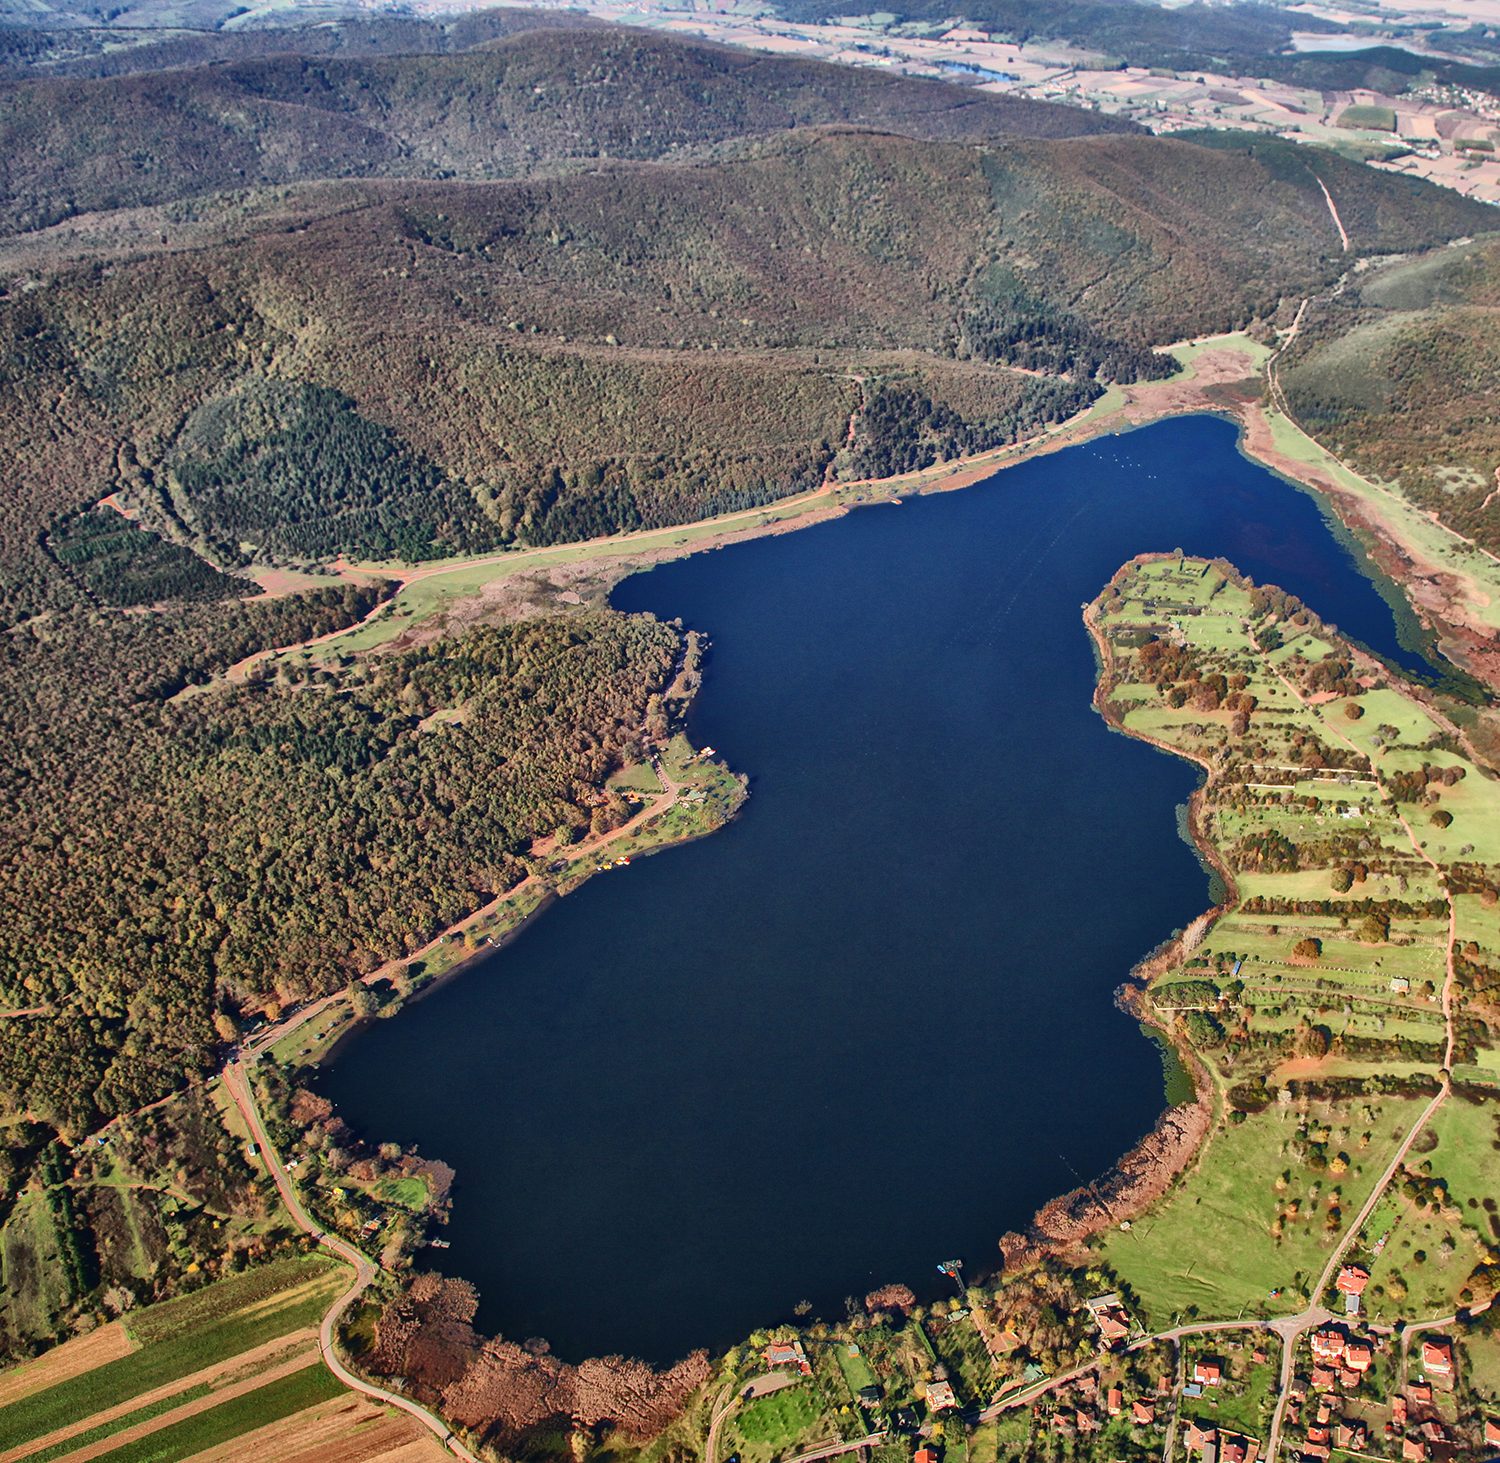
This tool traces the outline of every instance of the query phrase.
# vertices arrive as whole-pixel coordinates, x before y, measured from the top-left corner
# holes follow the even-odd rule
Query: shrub
[[[1308,959],[1315,959],[1320,958],[1322,952],[1321,941],[1315,938],[1309,937],[1297,941],[1293,947],[1293,954],[1299,958]],[[1349,886],[1347,882],[1343,887],[1347,890]]]

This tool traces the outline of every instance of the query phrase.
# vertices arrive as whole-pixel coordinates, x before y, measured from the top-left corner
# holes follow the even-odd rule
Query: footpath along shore
[[[478,594],[485,581],[537,570],[606,562],[621,572],[726,544],[806,527],[849,512],[854,506],[968,486],[1034,456],[1177,415],[1209,411],[1233,416],[1242,424],[1245,450],[1272,468],[1325,492],[1343,517],[1353,501],[1323,466],[1289,456],[1280,448],[1290,420],[1243,389],[1260,378],[1272,353],[1239,333],[1175,347],[1185,373],[1170,381],[1110,390],[1102,400],[1076,417],[1022,443],[899,478],[825,486],[797,498],[679,528],[613,536],[555,548],[517,551],[414,568],[340,563],[335,572],[349,579],[387,578],[399,583],[396,594],[354,625],[311,641],[256,653],[231,669],[229,677],[238,681],[284,654],[318,650],[407,612],[406,626],[416,623],[418,604],[402,605],[403,593],[431,581],[464,579],[454,590]],[[333,1340],[339,1319],[380,1273],[374,1262],[343,1240],[328,1234],[305,1213],[266,1131],[253,1094],[249,1067],[264,1051],[316,1016],[337,996],[294,1011],[235,1055],[222,1074],[293,1220],[356,1271],[354,1281],[323,1318],[319,1346],[331,1370],[350,1388],[411,1414],[458,1456],[478,1462],[440,1418],[411,1400],[358,1379],[337,1357]],[[1443,1084],[1330,1258],[1306,1311],[1276,1320],[1202,1322],[1142,1337],[1134,1346],[1206,1332],[1262,1330],[1280,1335],[1283,1345],[1280,1386],[1266,1457],[1275,1460],[1290,1383],[1294,1348],[1301,1335],[1333,1318],[1316,1301],[1419,1134],[1450,1095],[1447,1067],[1455,1044],[1452,1005],[1454,920],[1452,896],[1443,1007],[1447,1037]],[[1359,498],[1360,527],[1376,526],[1415,575],[1435,567],[1429,551],[1395,510],[1381,517],[1380,489],[1368,484],[1369,496]],[[987,1419],[1036,1399],[1099,1365],[1098,1360],[999,1398],[980,1415]],[[1442,609],[1451,622],[1475,624],[1485,586],[1472,579],[1454,586]],[[599,847],[624,837],[635,824],[672,806],[679,790],[663,779],[664,792],[616,834],[600,836]],[[522,892],[528,879],[412,956],[430,953],[447,937]],[[369,982],[390,975],[402,960],[364,977]]]
[[[1486,649],[1500,626],[1500,558],[1481,552],[1389,489],[1360,477],[1300,429],[1285,406],[1276,376],[1277,359],[1296,336],[1309,301],[1303,301],[1295,322],[1273,350],[1238,331],[1161,348],[1178,359],[1183,370],[1170,380],[1110,387],[1102,398],[1073,417],[1017,443],[896,477],[834,483],[756,508],[669,528],[611,535],[554,547],[523,549],[421,565],[340,561],[331,566],[337,576],[353,582],[391,581],[396,592],[351,626],[320,637],[253,653],[229,669],[225,678],[235,682],[284,656],[313,652],[358,637],[355,650],[394,639],[429,616],[481,595],[497,581],[555,569],[576,574],[595,569],[616,578],[650,565],[719,547],[821,524],[861,506],[962,489],[1034,457],[1181,415],[1209,412],[1236,420],[1247,456],[1321,494],[1348,529],[1374,542],[1373,556],[1384,572],[1399,583],[1419,616],[1437,617],[1445,651],[1453,652],[1463,667],[1500,691],[1500,654]],[[315,586],[307,583],[278,585],[273,594]]]

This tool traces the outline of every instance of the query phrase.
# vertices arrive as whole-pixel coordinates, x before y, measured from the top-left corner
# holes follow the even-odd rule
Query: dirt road
[[[374,1386],[353,1374],[337,1356],[334,1338],[337,1322],[352,1302],[368,1287],[380,1271],[373,1261],[341,1239],[325,1232],[304,1210],[260,1117],[247,1067],[238,1059],[224,1068],[224,1083],[243,1115],[289,1214],[297,1225],[318,1240],[319,1244],[355,1268],[355,1278],[350,1288],[336,1300],[322,1320],[317,1343],[324,1361],[337,1378],[356,1392],[403,1410],[432,1432],[453,1454],[469,1463],[480,1463],[440,1417],[406,1397]]]

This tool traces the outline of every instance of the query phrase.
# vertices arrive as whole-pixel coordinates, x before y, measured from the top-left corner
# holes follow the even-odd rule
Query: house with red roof
[[[1438,1377],[1452,1377],[1453,1369],[1451,1342],[1445,1336],[1424,1340],[1422,1347],[1422,1366],[1428,1374]]]
[[[1336,1289],[1341,1293],[1346,1295],[1361,1296],[1370,1278],[1370,1272],[1359,1265],[1349,1264],[1342,1268],[1336,1280]]]
[[[1200,1452],[1207,1446],[1215,1446],[1218,1431],[1214,1426],[1203,1427],[1195,1420],[1189,1419],[1185,1435],[1185,1446],[1188,1452]]]
[[[926,1401],[929,1408],[935,1411],[956,1407],[958,1402],[952,1386],[947,1380],[933,1380],[926,1384]]]
[[[1405,1438],[1403,1442],[1402,1460],[1412,1460],[1412,1463],[1425,1463],[1427,1456],[1427,1450],[1424,1443],[1417,1439]]]
[[[1310,1341],[1314,1361],[1328,1365],[1337,1364],[1342,1358],[1346,1347],[1347,1339],[1343,1332],[1332,1328],[1326,1328],[1315,1331]]]
[[[1122,1394],[1119,1388],[1109,1388],[1106,1398],[1107,1408],[1109,1416],[1118,1416],[1122,1409]]]
[[[1155,1409],[1153,1405],[1136,1399],[1132,1404],[1132,1415],[1134,1423],[1141,1425],[1150,1425],[1155,1423]]]
[[[812,1370],[804,1349],[800,1341],[791,1342],[771,1342],[763,1352],[768,1366],[795,1365],[803,1374],[810,1375]]]
[[[1201,1386],[1219,1386],[1222,1381],[1222,1366],[1220,1360],[1213,1358],[1204,1358],[1195,1362],[1193,1380]]]
[[[1484,1441],[1487,1446],[1493,1446],[1500,1445],[1500,1423],[1490,1419],[1486,1419],[1484,1425]]]
[[[1220,1435],[1219,1463],[1253,1463],[1259,1452],[1259,1441],[1240,1435],[1225,1432]]]

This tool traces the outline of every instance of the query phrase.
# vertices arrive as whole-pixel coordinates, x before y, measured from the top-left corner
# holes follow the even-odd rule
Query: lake
[[[752,779],[744,815],[717,835],[592,879],[485,963],[348,1045],[321,1085],[368,1140],[413,1143],[459,1170],[448,1250],[433,1262],[478,1284],[485,1332],[546,1337],[564,1358],[623,1351],[663,1363],[787,1318],[803,1299],[825,1315],[887,1281],[935,1290],[937,1262],[960,1257],[975,1277],[997,1263],[996,1241],[1053,1195],[1099,1174],[1151,1127],[1162,1105],[1161,1055],[1111,1000],[1135,960],[1208,906],[1208,878],[1175,826],[1198,773],[1186,763],[1109,731],[1091,706],[1095,663],[1079,611],[1127,557],[1153,549],[1227,558],[1259,582],[1276,582],[1371,648],[1417,670],[1426,663],[1399,642],[1391,608],[1314,498],[1241,455],[1229,423],[1185,417],[1031,460],[961,492],[866,508],[812,529],[699,555],[626,580],[613,597],[618,608],[682,619],[714,642],[690,733]]]

